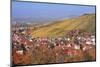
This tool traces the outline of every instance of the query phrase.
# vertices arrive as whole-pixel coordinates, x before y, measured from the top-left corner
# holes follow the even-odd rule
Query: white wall
[[[10,63],[10,0],[0,0],[0,67],[9,67]],[[49,2],[63,3],[76,4],[82,4],[86,5],[84,4],[89,5],[96,5],[97,7],[97,61],[95,62],[90,62],[78,63],[74,63],[60,64],[46,65],[38,65],[38,67],[76,67],[74,66],[81,67],[87,67],[85,66],[90,67],[98,67],[98,66],[100,62],[100,43],[99,39],[100,41],[100,37],[99,33],[100,35],[100,29],[99,31],[100,25],[99,27],[100,23],[100,7],[98,7],[100,3],[99,1],[100,1],[100,0],[26,0],[27,1],[34,1]]]

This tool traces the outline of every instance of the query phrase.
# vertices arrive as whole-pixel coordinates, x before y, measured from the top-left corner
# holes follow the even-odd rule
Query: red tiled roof
[[[32,41],[31,43],[25,36],[21,35],[18,36],[18,37],[21,43],[24,44],[28,45],[32,45]],[[17,37],[13,37],[13,41],[17,40],[15,38]]]

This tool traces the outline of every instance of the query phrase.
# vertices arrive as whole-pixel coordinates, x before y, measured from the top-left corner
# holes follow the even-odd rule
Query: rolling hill
[[[84,30],[86,32],[95,33],[95,26],[96,22],[94,21],[96,21],[95,16],[95,14],[84,14],[84,15],[74,18],[65,19],[60,21],[55,21],[46,25],[40,27],[34,30],[32,30],[32,33],[33,37],[52,37],[63,36],[67,33],[65,32],[69,30],[79,29]]]

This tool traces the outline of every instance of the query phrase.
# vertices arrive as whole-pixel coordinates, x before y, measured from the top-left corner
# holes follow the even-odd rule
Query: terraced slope
[[[95,33],[95,25],[96,21],[95,23],[96,18],[95,20],[95,14],[85,14],[81,16],[80,17],[67,19],[59,21],[55,21],[51,23],[38,28],[38,29],[33,30],[32,33],[33,37],[51,37],[64,36],[66,33],[66,31],[71,30],[77,29],[81,29],[87,32],[94,33]]]

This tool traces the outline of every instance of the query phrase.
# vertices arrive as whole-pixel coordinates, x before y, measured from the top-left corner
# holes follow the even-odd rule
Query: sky
[[[77,5],[65,4],[67,5],[63,4],[58,4],[44,3],[29,2],[19,2],[13,1],[12,4],[12,18],[14,19],[18,18],[16,19],[24,19],[22,18],[27,19],[28,19],[38,23],[39,22],[40,23],[41,22],[45,22],[58,20],[62,19],[67,18],[78,16],[85,14],[91,13],[95,13],[95,6],[87,6]]]

